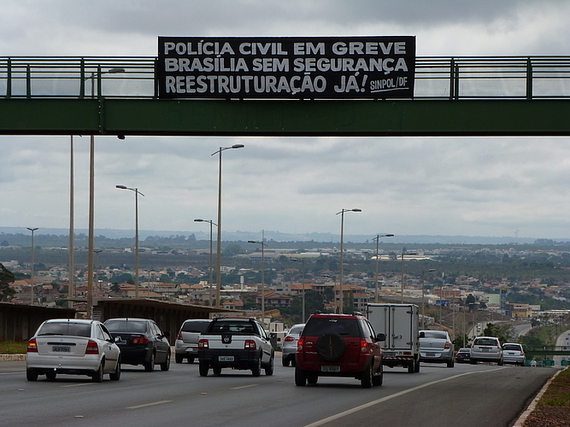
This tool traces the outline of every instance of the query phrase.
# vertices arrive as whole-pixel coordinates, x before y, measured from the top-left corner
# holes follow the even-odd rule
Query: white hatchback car
[[[510,363],[519,365],[524,366],[525,364],[525,355],[524,350],[522,345],[518,343],[505,343],[502,345],[503,353],[503,360],[505,364]]]
[[[499,365],[503,365],[503,351],[499,339],[495,337],[491,337],[481,336],[474,339],[471,347],[470,362],[471,364],[475,364],[480,361],[483,362],[495,362]]]
[[[26,361],[26,376],[29,381],[36,381],[39,375],[45,375],[49,381],[55,379],[57,374],[67,374],[88,375],[96,382],[102,382],[104,374],[109,374],[111,380],[119,380],[121,372],[120,359],[120,350],[109,332],[101,322],[93,320],[75,319],[51,319],[42,323],[32,338],[28,341]]]

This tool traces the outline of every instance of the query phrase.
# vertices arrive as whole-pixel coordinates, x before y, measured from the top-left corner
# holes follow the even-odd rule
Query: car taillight
[[[444,349],[450,349],[452,344],[450,343],[452,342],[447,341],[445,344]]]
[[[99,354],[99,348],[97,342],[94,341],[90,339],[87,345],[85,354]]]
[[[35,338],[33,338],[29,340],[27,347],[27,352],[30,353],[34,352],[38,352],[37,343]]]
[[[299,338],[298,342],[297,343],[297,349],[298,351],[302,351],[303,349],[304,342],[304,338]]]
[[[248,340],[250,339],[246,340],[245,339],[244,345],[244,349],[249,350],[255,350],[256,348],[256,342],[253,340]]]
[[[149,341],[147,337],[137,337],[132,340],[132,344],[136,344],[134,345],[141,344],[147,344]]]
[[[287,342],[291,342],[295,341],[295,338],[291,336],[287,336],[284,341]]]
[[[181,329],[178,333],[176,340],[177,338],[177,340],[181,340],[183,339],[182,336],[182,331]]]
[[[368,353],[371,349],[371,345],[366,340],[362,339],[360,341],[361,352],[364,353]]]
[[[208,349],[209,347],[209,341],[206,339],[200,339],[198,343],[198,348],[204,349]]]

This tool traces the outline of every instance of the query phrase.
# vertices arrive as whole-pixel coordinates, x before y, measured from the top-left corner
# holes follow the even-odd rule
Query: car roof
[[[90,319],[73,319],[57,318],[55,319],[49,319],[44,322],[47,323],[54,323],[59,322],[57,323],[69,322],[78,323],[89,324],[94,322],[98,322],[98,321]]]
[[[153,321],[155,320],[144,318],[125,317],[120,317],[122,318],[110,318],[106,320],[106,322],[110,320],[133,321]]]
[[[340,319],[344,318],[349,319],[361,318],[364,316],[361,314],[356,313],[350,314],[346,314],[326,313],[319,313],[317,314],[313,314],[309,317],[324,318],[336,318]]]

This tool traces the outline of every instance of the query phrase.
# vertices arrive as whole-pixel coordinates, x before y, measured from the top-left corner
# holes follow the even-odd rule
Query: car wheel
[[[150,356],[150,360],[146,363],[144,363],[144,365],[145,371],[150,372],[154,371],[155,361],[155,355],[153,351]]]
[[[306,384],[307,377],[305,371],[296,366],[295,371],[295,385],[298,386],[305,386]]]
[[[326,361],[331,362],[337,361],[341,358],[344,353],[345,349],[345,342],[343,338],[339,334],[335,333],[327,333],[319,337],[317,341],[317,351],[318,355]]]
[[[252,375],[252,376],[256,377],[260,376],[261,372],[261,355],[259,355],[257,362],[254,362],[251,367]]]
[[[199,364],[199,372],[200,376],[206,377],[208,374],[209,367],[209,363],[204,361],[200,361]]]
[[[415,368],[414,372],[418,373],[419,371],[420,373],[420,362],[421,361],[417,360],[415,362]]]
[[[214,376],[215,375],[220,375],[222,370],[222,368],[218,366],[214,366],[213,369]]]
[[[99,383],[103,381],[103,369],[104,361],[102,361],[97,371],[95,371],[92,375],[92,381],[95,382],[99,382]]]
[[[56,372],[54,371],[50,371],[46,373],[46,378],[49,380],[55,380],[56,376]]]
[[[183,363],[184,359],[184,356],[183,355],[175,354],[175,362],[178,364]]]
[[[381,386],[383,383],[383,365],[381,365],[380,368],[380,370],[378,374],[373,376],[372,381],[372,385],[375,386]]]
[[[274,354],[272,354],[270,358],[270,362],[269,363],[265,368],[265,373],[268,377],[269,376],[273,375],[274,369]]]
[[[282,364],[284,367],[288,367],[290,365],[290,361],[288,357],[283,357],[282,360]]]
[[[370,388],[372,387],[373,379],[373,372],[372,363],[370,363],[367,367],[361,374],[361,384],[362,388]]]
[[[454,366],[454,361],[452,358],[451,360],[447,362],[447,367],[449,368],[453,368]]]
[[[120,379],[121,373],[121,369],[120,358],[117,362],[115,371],[110,373],[110,380],[116,381]]]
[[[165,362],[160,365],[162,371],[168,371],[170,366],[171,357],[170,350],[167,354]]]
[[[501,358],[498,362],[499,367],[500,366],[503,366],[504,364],[503,358],[502,360]]]
[[[26,377],[28,381],[36,381],[38,378],[38,374],[35,370],[31,369],[27,369],[26,372]]]
[[[412,360],[408,365],[408,373],[414,373],[415,371],[415,366],[416,364],[414,360]]]

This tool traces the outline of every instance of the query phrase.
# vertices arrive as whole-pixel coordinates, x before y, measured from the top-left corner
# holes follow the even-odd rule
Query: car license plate
[[[234,360],[234,356],[218,356],[218,361],[223,362],[233,362]]]
[[[321,371],[324,372],[340,372],[340,366],[328,365],[322,365],[321,367]]]
[[[389,351],[384,351],[383,354],[384,357],[395,357],[395,352]]]
[[[438,354],[434,352],[427,352],[426,355],[428,357],[434,357]]]
[[[481,348],[481,351],[484,352],[489,352],[490,350],[490,348]]]
[[[53,352],[70,352],[70,347],[68,346],[53,346],[52,349]]]

